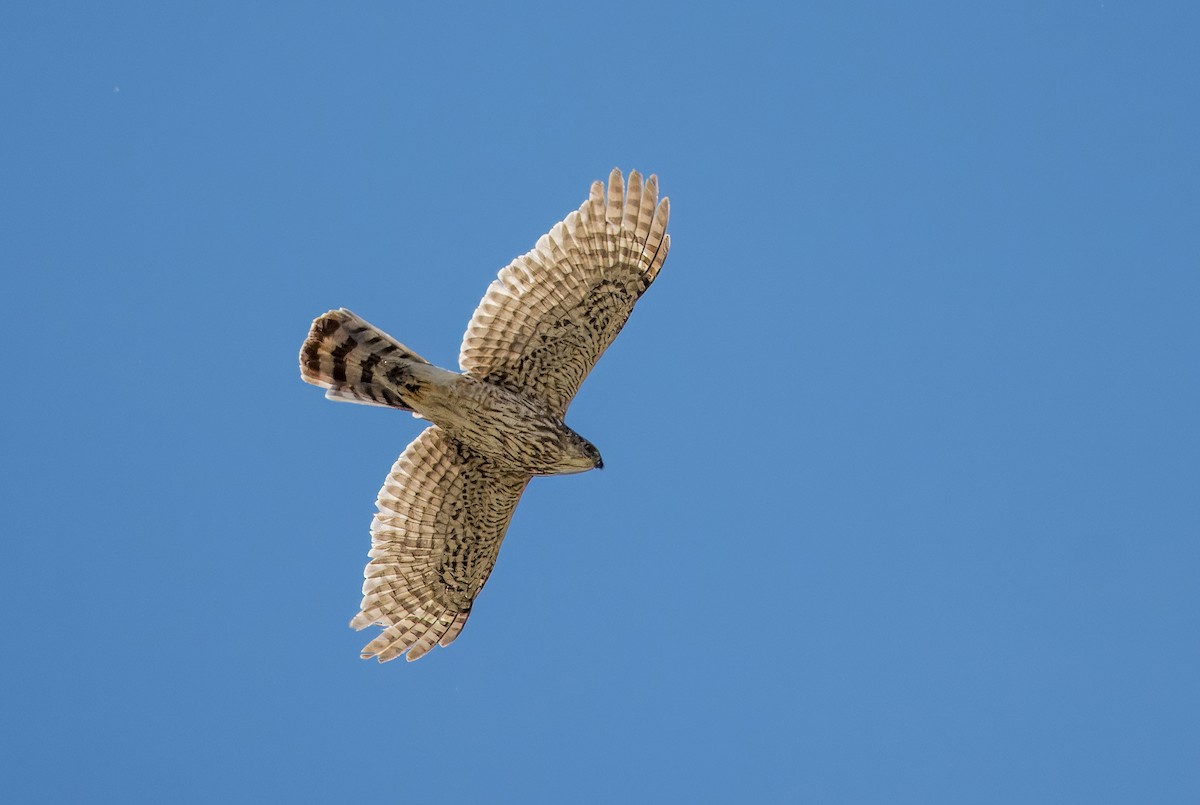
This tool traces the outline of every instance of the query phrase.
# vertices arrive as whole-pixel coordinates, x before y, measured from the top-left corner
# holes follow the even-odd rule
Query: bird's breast
[[[565,424],[537,400],[508,390],[494,384],[464,375],[459,375],[440,389],[436,402],[424,415],[473,450],[516,473],[535,475],[555,474],[562,471]]]

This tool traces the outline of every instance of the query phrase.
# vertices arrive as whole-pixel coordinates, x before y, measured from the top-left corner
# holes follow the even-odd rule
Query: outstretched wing
[[[590,370],[621,329],[638,299],[655,279],[667,255],[670,241],[665,232],[669,215],[668,199],[657,200],[657,178],[651,175],[645,183],[636,171],[630,174],[627,194],[620,170],[612,170],[606,192],[601,182],[593,183],[589,199],[538,241],[536,248],[501,270],[470,320],[459,355],[462,371],[515,391],[540,397],[561,417]]]
[[[509,521],[529,478],[501,473],[487,460],[452,439],[437,427],[428,427],[405,450],[394,465],[378,497],[372,532],[371,561],[366,565],[361,611],[350,623],[354,629],[380,624],[385,630],[364,648],[362,657],[388,661],[407,651],[407,660],[416,660],[438,644],[446,647],[462,631],[474,601],[490,575]]]

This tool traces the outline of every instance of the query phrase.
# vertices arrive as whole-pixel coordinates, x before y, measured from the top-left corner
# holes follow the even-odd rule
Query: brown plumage
[[[625,323],[636,302],[655,279],[668,253],[668,199],[657,200],[657,180],[631,171],[627,192],[620,172],[614,169],[607,186],[595,181],[588,200],[538,241],[536,248],[499,271],[468,325],[459,359],[462,374],[438,368],[348,310],[334,310],[315,320],[299,356],[303,380],[327,389],[328,398],[412,411],[433,423],[401,454],[379,494],[360,613],[350,622],[354,628],[379,625],[384,630],[364,648],[363,655],[385,661],[405,653],[410,661],[456,639],[491,571],[516,504],[531,476],[579,472],[603,465],[596,448],[565,425],[562,418],[585,377]]]

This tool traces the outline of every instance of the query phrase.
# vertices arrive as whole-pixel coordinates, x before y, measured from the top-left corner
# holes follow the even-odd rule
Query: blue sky
[[[1200,371],[1200,15],[1193,3],[535,4],[8,4],[0,15],[0,261],[10,368],[3,403],[5,498],[0,794],[9,802],[313,802],[446,798],[467,801],[695,801],[952,803],[1193,802],[1200,799]],[[405,414],[329,403],[298,379],[296,353],[313,316],[346,305],[442,366],[453,366],[467,319],[494,273],[579,203],[612,166],[657,173],[672,202],[673,251],[660,277],[572,405],[567,421],[604,451],[605,471],[534,481],[517,511],[496,570],[459,642],[414,664],[359,661],[366,634],[352,632],[375,494],[393,460],[421,426]]]

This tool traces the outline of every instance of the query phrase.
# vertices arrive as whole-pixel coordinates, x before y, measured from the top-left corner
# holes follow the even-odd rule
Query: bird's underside
[[[331,311],[315,321],[299,355],[302,379],[324,388],[331,399],[409,410],[433,423],[402,452],[379,493],[360,612],[350,623],[356,630],[376,624],[384,629],[363,649],[363,656],[385,661],[406,653],[410,661],[456,639],[492,569],[515,506],[531,476],[583,471],[601,465],[598,450],[563,424],[563,416],[583,380],[623,326],[638,299],[655,279],[669,250],[668,200],[657,200],[657,179],[631,172],[627,189],[619,170],[612,171],[607,187],[594,182],[588,200],[539,240],[536,247],[500,271],[469,322],[460,353],[461,374],[438,368],[348,310]]]

